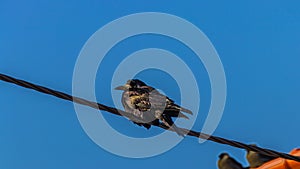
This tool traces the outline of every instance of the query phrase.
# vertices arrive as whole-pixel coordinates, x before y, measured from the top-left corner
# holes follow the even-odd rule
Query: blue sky
[[[97,30],[114,19],[137,12],[162,12],[176,15],[191,22],[204,32],[214,45],[219,54],[225,70],[227,83],[227,100],[223,117],[214,135],[249,143],[256,143],[263,147],[285,152],[299,146],[299,114],[300,78],[299,70],[300,58],[300,19],[299,4],[296,0],[288,1],[193,1],[189,2],[177,1],[135,1],[126,2],[119,0],[103,2],[91,1],[72,2],[52,1],[15,1],[1,0],[0,5],[0,19],[1,23],[0,40],[0,72],[66,92],[72,93],[72,75],[76,60],[81,49],[89,37]],[[218,154],[225,151],[230,153],[245,165],[244,151],[211,142],[199,144],[195,138],[186,137],[181,143],[171,150],[158,156],[144,159],[132,159],[116,156],[102,149],[90,140],[81,127],[71,103],[2,82],[0,83],[0,168],[12,169],[23,168],[43,168],[47,169],[60,168],[87,168],[94,169],[102,167],[125,168],[141,166],[146,169],[154,166],[176,168],[215,168]],[[99,102],[113,106],[110,91],[110,79],[116,64],[115,59],[120,60],[135,51],[145,48],[154,47],[172,51],[188,63],[193,71],[198,75],[197,80],[200,84],[201,100],[199,115],[193,129],[200,130],[209,107],[210,99],[210,86],[207,74],[202,64],[186,46],[165,37],[150,35],[130,38],[118,44],[107,54],[104,67],[108,68],[98,72],[96,93]],[[138,77],[162,90],[179,103],[178,89],[171,76],[156,70],[149,70],[140,73]],[[105,113],[106,118],[115,129],[126,134],[145,137],[162,131],[156,128],[146,131],[119,117]],[[164,79],[165,84],[157,80]]]

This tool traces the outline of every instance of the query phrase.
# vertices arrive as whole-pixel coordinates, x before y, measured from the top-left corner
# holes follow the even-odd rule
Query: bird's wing
[[[168,127],[172,128],[176,131],[178,135],[183,136],[184,136],[184,132],[177,127],[174,123],[172,119],[170,114],[166,113],[165,114],[165,109],[167,106],[167,101],[168,101],[167,97],[160,93],[156,90],[149,91],[145,90],[138,90],[135,92],[139,93],[139,95],[133,96],[131,96],[134,101],[135,102],[133,102],[137,109],[141,111],[146,111],[148,112],[144,112],[145,117],[147,115],[149,116],[145,118],[155,118],[160,120]],[[181,111],[177,111],[178,114]],[[179,115],[175,116],[178,117],[178,116]],[[156,119],[151,119],[154,120]]]
[[[148,92],[136,90],[134,91],[130,91],[130,104],[133,105],[134,109],[133,111],[137,111],[141,113],[141,116],[146,123],[154,123],[152,122],[158,123],[154,120],[156,119],[155,115],[151,110],[152,103],[151,103],[149,99],[149,95]]]
[[[188,109],[182,107],[174,103],[174,101],[167,97],[167,105],[166,109],[169,110],[180,111],[193,115],[192,111]]]
[[[164,113],[165,113],[172,117],[180,117],[188,119],[188,117],[181,112],[184,112],[192,115],[193,114],[192,111],[191,111],[176,104],[175,103],[173,100],[157,91],[158,90],[152,90],[150,93],[149,98],[150,96],[150,102],[154,104],[156,104],[164,108]],[[159,103],[161,104],[158,104]]]
[[[144,98],[145,96],[148,100],[146,101],[152,103],[148,105],[151,107],[151,104],[153,109],[159,109],[163,111],[171,117],[179,117],[189,119],[186,115],[181,112],[184,112],[192,115],[193,114],[192,111],[191,111],[176,104],[175,103],[173,100],[166,96],[162,94],[154,88],[150,86],[144,86],[141,88],[137,89],[136,93],[137,92],[140,93],[145,93]]]
[[[143,92],[136,91],[132,91],[130,96],[131,104],[132,104],[136,107],[135,108],[141,111],[146,111],[150,110],[151,106],[151,103],[150,103],[148,94],[145,92],[141,93]]]

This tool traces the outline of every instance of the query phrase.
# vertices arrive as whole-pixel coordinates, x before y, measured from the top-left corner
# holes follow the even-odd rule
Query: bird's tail
[[[193,112],[190,110],[186,108],[181,107],[178,105],[175,104],[170,107],[172,108],[168,108],[165,110],[172,110],[172,111],[176,110],[187,113],[188,114],[193,115]]]
[[[189,117],[179,111],[165,111],[165,113],[172,117],[178,117],[182,118],[189,119]]]
[[[173,106],[175,107],[165,109],[165,111],[164,112],[170,116],[173,117],[178,117],[188,119],[190,118],[183,113],[181,112],[184,112],[188,114],[193,115],[192,111],[185,108],[183,108],[177,105]]]
[[[169,116],[165,114],[163,114],[162,117],[161,121],[168,127],[174,129],[174,130],[178,135],[183,137],[185,136],[185,132],[181,129],[176,126],[170,116]]]
[[[180,112],[178,115],[178,117],[188,119],[190,118],[188,117],[182,113]]]
[[[191,115],[193,115],[193,112],[191,110],[181,107],[180,106],[180,110],[187,113]]]

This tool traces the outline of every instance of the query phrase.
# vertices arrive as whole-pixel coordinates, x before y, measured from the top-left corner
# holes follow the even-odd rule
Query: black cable
[[[35,90],[39,92],[54,96],[62,99],[71,101],[80,104],[88,106],[97,109],[106,111],[113,114],[126,117],[133,121],[138,122],[142,122],[143,120],[138,118],[127,112],[114,108],[98,103],[86,100],[82,98],[77,97],[58,91],[31,83],[2,74],[0,74],[0,80],[10,83],[16,84],[16,85]],[[259,147],[246,144],[240,142],[219,137],[210,135],[203,133],[181,128],[185,132],[190,136],[197,137],[202,139],[206,139],[217,143],[224,144],[243,149],[260,153],[269,156],[297,161],[300,162],[300,157],[294,156],[289,154],[283,153],[268,149],[261,148]],[[173,131],[173,129],[166,126],[162,124],[152,124],[152,125],[168,130]]]

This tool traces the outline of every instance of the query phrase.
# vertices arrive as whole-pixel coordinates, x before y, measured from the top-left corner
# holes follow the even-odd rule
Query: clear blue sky
[[[0,19],[1,23],[0,40],[0,72],[66,92],[71,93],[73,68],[80,50],[89,37],[98,29],[110,21],[129,14],[140,12],[164,12],[179,16],[193,23],[207,35],[217,50],[223,63],[227,79],[227,102],[222,120],[214,134],[220,136],[248,143],[256,143],[261,146],[285,152],[299,146],[300,92],[300,76],[299,72],[300,56],[300,2],[296,1],[261,0],[247,1],[197,1],[192,2],[174,1],[147,1],[135,0],[130,3],[118,0],[108,2],[86,1],[77,2],[47,1],[17,1],[1,0],[0,5]],[[156,167],[183,168],[215,168],[218,154],[226,150],[245,165],[244,151],[211,142],[199,144],[196,139],[188,137],[173,149],[159,156],[143,159],[130,159],[117,156],[105,151],[92,142],[82,129],[78,121],[72,103],[2,82],[0,82],[0,169],[39,169],[70,168],[74,169],[119,168],[130,168],[143,167],[144,169]],[[210,103],[210,90],[208,78],[201,62],[193,61],[192,53],[184,45],[166,38],[148,35],[131,38],[117,45],[107,56],[106,64],[108,68],[114,65],[112,57],[125,56],[137,50],[150,47],[162,48],[176,53],[189,63],[199,76],[197,80],[201,85],[201,110],[194,130],[200,130]],[[172,79],[163,73],[149,70],[141,73],[138,77],[163,90],[176,101],[180,100],[176,86],[168,89],[168,84],[173,84]],[[119,117],[111,115],[104,115],[114,128],[124,133],[146,136],[161,131],[155,128],[147,131]],[[113,69],[108,69],[107,73],[99,72],[97,93],[98,101],[108,105],[113,105],[110,94],[110,79]],[[153,77],[165,78],[165,84]]]

